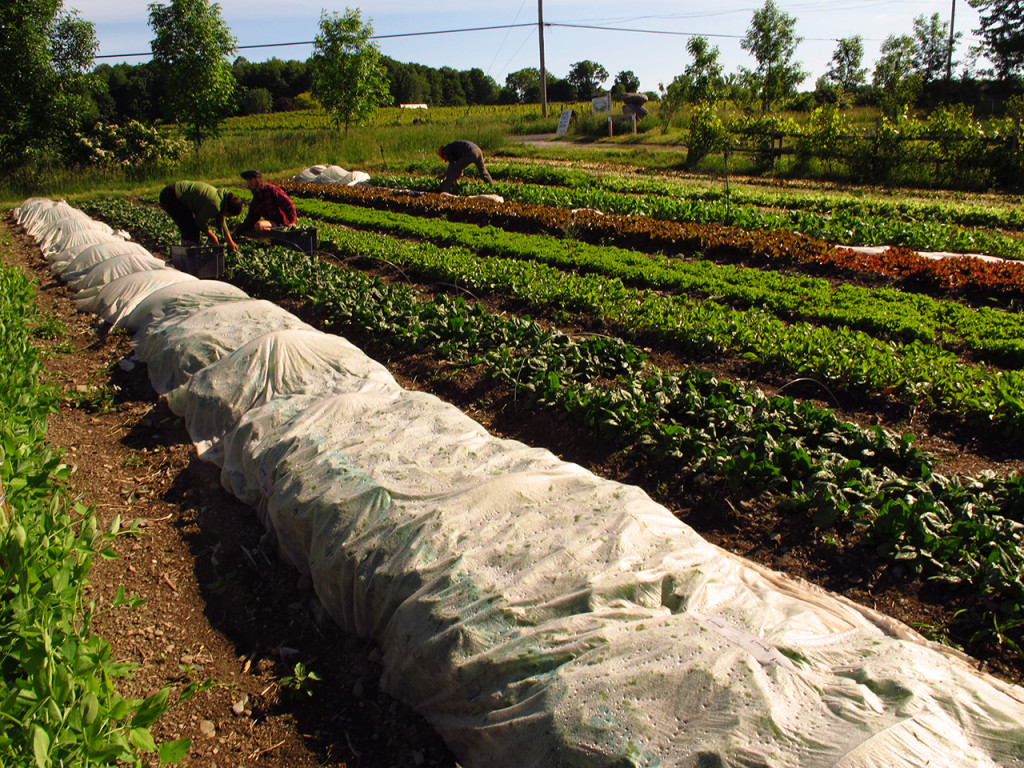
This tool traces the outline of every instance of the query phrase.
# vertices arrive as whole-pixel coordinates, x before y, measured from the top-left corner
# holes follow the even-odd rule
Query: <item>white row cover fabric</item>
[[[169,395],[174,390],[187,384],[192,375],[247,343],[272,331],[298,329],[312,332],[316,330],[276,304],[263,300],[250,299],[243,301],[222,302],[191,313],[177,323],[167,323],[147,335],[135,348],[136,358],[147,364],[151,383],[158,394],[168,396],[169,402],[179,400],[181,395]]]
[[[136,272],[117,278],[103,287],[93,296],[74,298],[77,309],[95,313],[113,327],[123,327],[123,321],[142,300],[160,288],[180,282],[199,282],[199,277],[173,269],[155,269],[142,272]]]
[[[310,183],[330,184],[348,186],[365,182],[370,179],[370,175],[362,171],[349,171],[337,165],[312,165],[292,177],[294,181]]]
[[[151,293],[139,302],[122,322],[122,327],[135,332],[133,342],[138,346],[150,332],[154,332],[166,324],[174,324],[187,318],[201,309],[226,303],[252,300],[249,295],[235,286],[219,280],[199,280],[171,284]]]
[[[427,717],[467,768],[737,766],[872,768],[1024,766],[1024,690],[981,673],[956,652],[925,640],[903,624],[805,583],[771,572],[711,545],[636,487],[605,480],[548,452],[492,436],[477,422],[434,396],[402,389],[384,368],[343,339],[304,328],[277,328],[282,314],[226,292],[203,294],[211,281],[187,281],[141,294],[133,274],[110,281],[101,309],[134,331],[137,354],[154,362],[202,457],[220,466],[223,486],[254,507],[289,561],[309,576],[321,602],[342,627],[381,643],[385,688]],[[216,317],[222,302],[227,316],[252,319],[251,335]]]
[[[107,284],[120,277],[139,272],[161,269],[173,269],[164,261],[149,254],[127,253],[108,258],[82,271],[71,271],[63,276],[71,289],[79,292],[76,298],[84,296],[87,290],[98,292]]]
[[[114,234],[113,228],[103,222],[99,222],[89,218],[70,217],[58,221],[53,227],[49,228],[39,242],[40,247],[44,254],[57,253],[70,246],[98,242],[102,239],[125,239]]]
[[[347,393],[317,400],[275,401],[247,413],[223,441],[222,479],[239,498],[257,506],[288,559],[310,576],[325,607],[344,628],[382,642],[387,687],[415,705],[439,730],[463,762],[471,766],[755,765],[828,766],[1016,765],[1024,756],[1023,692],[978,674],[955,654],[933,645],[891,619],[736,558],[709,544],[637,488],[603,480],[542,450],[492,437],[478,423],[429,394],[403,391]]]
[[[186,426],[201,458],[218,464],[220,441],[227,432],[235,428],[241,418],[248,410],[282,396],[305,394],[327,395],[370,386],[398,387],[390,373],[345,339],[314,330],[291,329],[270,332],[251,341],[192,376],[187,387],[175,391],[167,402],[175,414],[184,415]]]
[[[51,272],[62,277],[69,284],[97,265],[114,257],[129,254],[151,257],[152,255],[147,249],[138,243],[131,241],[117,239],[112,241],[106,241],[66,247],[64,250],[49,256]]]

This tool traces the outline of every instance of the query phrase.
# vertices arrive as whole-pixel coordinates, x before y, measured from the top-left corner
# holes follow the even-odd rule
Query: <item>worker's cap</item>
[[[261,171],[254,169],[250,169],[241,173],[241,177],[245,180],[248,180],[256,178],[261,178],[262,176]]]

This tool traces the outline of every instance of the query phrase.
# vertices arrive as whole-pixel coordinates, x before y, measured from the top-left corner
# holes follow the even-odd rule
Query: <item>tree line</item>
[[[93,24],[63,9],[62,0],[13,0],[0,8],[0,47],[8,64],[0,81],[0,168],[35,162],[75,160],[83,145],[96,150],[99,134],[113,125],[179,123],[188,139],[197,144],[216,134],[225,116],[291,110],[318,101],[338,127],[361,122],[382,104],[423,103],[440,106],[536,103],[541,99],[541,72],[533,67],[510,73],[502,86],[478,67],[466,71],[399,62],[381,54],[358,10],[322,14],[313,53],[308,60],[251,62],[242,57],[217,5],[206,0],[179,0],[149,4],[153,59],[147,63],[92,66],[98,45]],[[686,107],[712,108],[724,100],[749,112],[822,105],[874,104],[891,116],[919,102],[960,103],[985,92],[1001,100],[1020,90],[1024,64],[1024,0],[967,0],[980,11],[981,46],[961,62],[954,58],[960,37],[938,13],[916,18],[912,30],[887,37],[872,70],[863,63],[863,39],[857,35],[839,40],[829,66],[812,91],[797,91],[807,74],[798,58],[797,19],[768,0],[754,13],[741,45],[757,64],[725,75],[717,49],[703,37],[691,37],[685,47],[689,62],[671,82],[645,93],[662,101],[663,120]],[[613,77],[600,63],[586,59],[574,63],[564,79],[547,72],[546,93],[552,101],[588,100],[608,86],[614,96],[641,90],[639,80],[628,70]],[[981,55],[993,64],[989,70],[976,66]],[[122,146],[124,137],[114,136],[111,145]],[[145,132],[132,128],[141,142]]]

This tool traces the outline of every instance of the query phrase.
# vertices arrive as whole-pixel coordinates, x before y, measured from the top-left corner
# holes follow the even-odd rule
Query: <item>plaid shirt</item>
[[[278,226],[291,226],[295,224],[297,217],[295,206],[283,189],[273,184],[265,183],[260,188],[253,191],[253,198],[249,206],[248,214],[239,228],[243,230],[253,226],[259,219],[265,219]]]

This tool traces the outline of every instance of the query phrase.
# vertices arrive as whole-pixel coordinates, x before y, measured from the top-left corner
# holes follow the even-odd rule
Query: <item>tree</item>
[[[722,64],[718,61],[719,51],[717,46],[712,47],[704,36],[694,36],[687,41],[687,50],[693,60],[683,71],[680,83],[683,90],[682,97],[690,103],[707,102],[713,104],[721,99],[725,86]]]
[[[528,67],[511,73],[506,76],[505,87],[509,95],[511,95],[516,103],[534,103],[540,101],[540,69]]]
[[[915,40],[907,35],[898,36],[890,35],[882,44],[880,51],[881,55],[876,64],[872,82],[879,93],[879,104],[884,114],[891,116],[897,115],[904,107],[913,104],[920,92],[922,78],[915,65]]]
[[[481,68],[473,68],[461,73],[463,81],[463,89],[471,103],[482,105],[493,104],[497,99],[499,88],[494,78],[488,75]]]
[[[86,74],[91,65],[97,46],[93,24],[80,19],[73,13],[62,12],[62,0],[8,0],[0,6],[0,50],[4,63],[0,86],[0,163],[7,165],[22,162],[27,155],[48,158],[59,156],[66,150],[67,139],[91,116],[90,86],[91,78]]]
[[[321,13],[320,32],[315,38],[314,51],[309,61],[312,78],[311,92],[332,118],[336,126],[344,126],[347,135],[350,124],[363,122],[373,115],[379,106],[387,102],[390,96],[388,78],[378,47],[372,40],[373,30],[369,22],[363,23],[358,9],[346,8],[345,15]]]
[[[861,66],[864,52],[863,45],[863,40],[860,34],[852,37],[840,39],[831,59],[831,63],[825,74],[826,79],[838,86],[847,92],[851,92],[865,83],[867,70]]]
[[[206,0],[172,0],[169,5],[149,4],[149,24],[155,36],[151,43],[153,59],[165,81],[167,94],[164,116],[186,126],[186,134],[198,147],[204,139],[218,135],[221,121],[234,111],[236,79],[228,58],[235,52],[235,41],[221,15],[219,4],[210,5]]]
[[[589,100],[593,98],[601,83],[609,77],[609,72],[601,65],[591,60],[583,60],[573,64],[566,79],[575,88],[577,96],[580,100]]]
[[[1004,79],[1024,69],[1024,0],[968,0],[969,4],[979,11],[980,29],[974,31],[982,36],[984,51],[995,67],[999,77]]]
[[[613,98],[619,98],[625,93],[634,93],[638,92],[640,83],[634,72],[628,70],[626,71],[620,71],[615,77],[611,91]]]
[[[946,22],[942,22],[938,13],[934,13],[929,19],[922,15],[914,19],[914,30],[915,46],[914,63],[924,82],[938,81],[943,78],[947,68],[951,64],[950,25]],[[962,33],[956,33],[953,38],[953,47],[962,36]]]
[[[762,110],[766,112],[772,103],[793,94],[797,86],[806,76],[801,64],[793,61],[796,48],[802,39],[795,35],[796,19],[778,8],[773,0],[766,0],[765,5],[754,13],[751,24],[740,44],[743,49],[749,51],[758,62],[758,67],[753,71],[754,82],[759,86]]]
[[[720,49],[709,45],[707,38],[700,36],[693,36],[687,43],[687,49],[694,60],[685,68],[683,73],[675,77],[664,93],[664,102],[660,112],[666,130],[673,116],[687,104],[705,104],[712,108],[723,95],[726,87],[726,81],[722,74],[723,68],[718,59]]]

